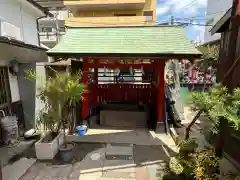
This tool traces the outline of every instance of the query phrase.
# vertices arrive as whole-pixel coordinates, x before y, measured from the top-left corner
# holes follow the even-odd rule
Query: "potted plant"
[[[63,135],[64,134],[60,133],[61,128],[61,125],[57,119],[56,111],[52,110],[48,110],[46,113],[44,110],[41,110],[39,114],[39,118],[38,119],[36,128],[44,133],[44,134],[40,140],[35,143],[35,147],[36,155],[37,158],[43,160],[53,159],[57,153],[58,151],[58,146],[63,144]]]
[[[38,89],[39,94],[37,95],[41,101],[44,105],[44,108],[40,111],[36,120],[35,127],[35,131],[39,131],[42,136],[39,141],[35,142],[35,147],[36,155],[38,159],[45,159],[45,160],[54,158],[58,151],[58,146],[62,144],[63,144],[63,135],[64,134],[60,133],[61,129],[61,121],[58,110],[57,105],[58,96],[55,95],[55,89],[51,89],[54,84],[54,80],[51,78],[46,79],[46,81],[42,81],[42,77],[37,76],[37,74],[32,70],[30,69],[26,71],[27,76],[25,78],[31,81],[34,81],[38,79],[41,83],[42,82]]]
[[[81,78],[80,74],[70,75],[66,73],[58,73],[56,77],[55,82],[57,83],[55,87],[60,91],[57,92],[59,96],[58,103],[59,112],[61,116],[61,123],[63,131],[64,139],[63,143],[60,147],[59,145],[60,156],[62,157],[63,161],[69,161],[73,158],[73,154],[72,150],[74,147],[73,143],[67,143],[65,129],[70,126],[71,121],[72,120],[68,118],[73,116],[74,111],[72,111],[73,107],[80,101],[82,101],[83,96],[82,95],[85,90],[86,93],[86,87],[84,84],[80,83]]]
[[[65,72],[56,72],[56,74],[54,77],[46,79],[46,80],[39,88],[39,92],[38,96],[45,106],[44,111],[42,111],[47,113],[40,113],[40,119],[39,124],[42,124],[45,129],[48,133],[36,144],[36,151],[38,151],[38,146],[42,143],[48,139],[52,146],[53,153],[51,155],[51,159],[55,156],[59,148],[61,157],[65,161],[69,161],[72,157],[72,150],[74,146],[72,143],[67,143],[66,138],[66,134],[65,130],[71,123],[74,111],[72,111],[72,107],[74,107],[78,102],[82,100],[82,94],[86,88],[84,84],[80,83],[81,75],[78,73],[71,75]],[[34,79],[38,78],[35,73],[29,70],[28,75],[29,79]],[[59,136],[62,137],[61,135],[57,136],[55,134],[59,134],[60,130],[63,130],[63,138],[58,138]],[[50,153],[46,149],[42,149],[42,153]],[[55,136],[59,139],[57,145],[54,138]],[[46,159],[47,155],[44,156]]]

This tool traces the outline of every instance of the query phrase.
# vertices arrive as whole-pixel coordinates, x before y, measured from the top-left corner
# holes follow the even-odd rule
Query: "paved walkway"
[[[171,136],[165,134],[165,132],[157,133],[154,132],[156,131],[149,130],[145,128],[131,129],[121,129],[107,128],[101,127],[101,129],[88,129],[87,134],[81,137],[74,135],[67,136],[67,141],[74,142],[82,142],[103,143],[124,143],[128,144],[145,145],[160,145],[165,144],[169,146],[171,146],[171,148],[175,148],[175,144]]]
[[[20,180],[158,180],[157,176],[163,169],[165,164],[164,161],[168,159],[174,152],[168,147],[163,145],[149,146],[126,144],[108,144],[95,148],[91,151],[85,154],[83,158],[79,161],[74,162],[70,164],[60,165],[55,165],[42,162],[36,162]],[[89,148],[90,144],[83,144],[79,144],[79,148]],[[81,151],[75,151],[81,153]]]

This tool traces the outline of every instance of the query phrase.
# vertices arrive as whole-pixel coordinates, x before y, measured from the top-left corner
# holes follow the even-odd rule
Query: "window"
[[[153,11],[144,11],[143,14],[144,18],[145,16],[145,21],[152,21],[153,19]]]
[[[11,107],[10,107],[11,105],[11,95],[9,82],[8,69],[7,67],[0,67],[0,109],[4,111],[7,114],[5,115],[9,115],[11,112],[10,113]],[[0,118],[2,115],[3,114],[0,114]]]
[[[136,16],[136,14],[114,14],[114,16]]]
[[[52,27],[43,27],[42,30],[42,32],[52,32]]]

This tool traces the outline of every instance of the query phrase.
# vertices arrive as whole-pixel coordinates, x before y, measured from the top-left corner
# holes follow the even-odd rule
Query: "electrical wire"
[[[217,14],[222,13],[227,11],[223,10],[221,11],[220,11],[213,13],[205,14],[207,15],[205,16],[198,16],[186,17],[176,17],[179,18],[192,20],[190,19],[194,20],[198,20],[196,19],[201,20],[205,20],[206,18],[206,16],[212,15],[213,15]],[[170,16],[171,16],[171,14],[167,15]]]
[[[223,11],[220,11],[212,13],[206,14],[206,16],[194,16],[190,18],[204,17],[211,15],[213,15],[226,12],[226,10],[221,10]]]
[[[203,24],[193,23],[179,22],[175,22],[173,23],[184,25],[190,25],[203,26],[212,26],[214,25]]]
[[[200,20],[204,20],[208,19],[204,16],[197,16],[193,17],[189,17],[191,18],[185,17],[178,17],[174,19],[182,21],[180,20],[198,21],[196,20],[202,21]],[[191,22],[189,23],[182,23],[185,24],[195,25],[202,26],[212,26],[214,25],[208,24],[197,24],[199,23],[194,24]],[[214,13],[210,13],[205,16],[207,16],[221,13],[226,12],[224,9],[223,11],[219,11]],[[201,19],[196,19],[199,17],[204,17]],[[177,23],[176,21],[175,23]],[[180,23],[179,21],[178,23]]]
[[[175,17],[176,20],[180,20],[178,19],[183,20],[191,20],[189,21],[194,20],[205,20],[205,18],[200,18],[202,19],[198,18],[200,19],[196,18],[192,18],[182,17]]]
[[[186,5],[176,10],[175,12],[177,12],[193,4],[197,2],[197,0],[194,0],[192,1]]]

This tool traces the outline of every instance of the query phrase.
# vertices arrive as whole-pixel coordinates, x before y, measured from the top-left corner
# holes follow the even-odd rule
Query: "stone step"
[[[27,171],[36,161],[36,159],[30,158],[31,159],[25,158],[21,158],[21,159],[17,161],[12,164],[10,164],[6,166],[2,169],[3,180],[17,180],[21,178]]]

